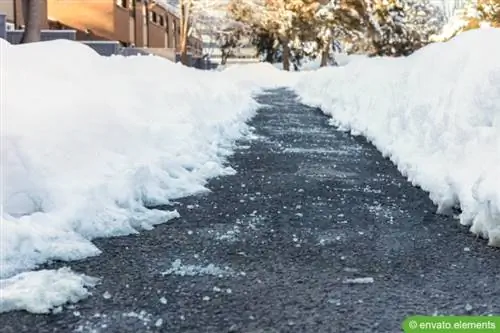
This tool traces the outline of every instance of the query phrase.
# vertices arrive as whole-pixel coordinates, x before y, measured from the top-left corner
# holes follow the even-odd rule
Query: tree
[[[290,65],[292,53],[292,45],[298,43],[298,37],[301,33],[301,22],[305,21],[302,17],[307,12],[313,12],[317,5],[317,1],[311,0],[231,0],[229,8],[232,17],[236,20],[243,23],[252,28],[256,35],[262,37],[257,43],[264,48],[268,50],[267,56],[274,55],[281,53],[280,57],[283,63],[283,70],[290,70]],[[279,44],[279,53],[276,48]]]
[[[466,19],[468,23],[464,30],[478,28],[482,25],[488,25],[494,27],[500,27],[500,0],[478,0],[472,3],[472,8],[469,7],[469,11],[467,13]]]
[[[467,0],[462,9],[456,12],[454,16],[450,18],[450,19],[443,30],[443,33],[436,37],[436,40],[444,41],[452,38],[460,33],[468,30],[475,29],[485,26],[500,27],[500,0]]]
[[[262,56],[265,62],[273,63],[278,61],[279,44],[277,40],[273,34],[263,29],[258,29],[253,32],[252,44],[256,47],[258,56]]]
[[[363,0],[368,2],[365,7],[366,11],[364,20],[367,24],[367,33],[362,38],[368,39],[364,41],[353,41],[363,46],[365,52],[372,56],[406,56],[418,49],[431,42],[431,37],[440,31],[445,21],[444,13],[435,5],[431,4],[429,0],[375,0],[369,3],[368,0]]]
[[[237,48],[242,47],[248,33],[244,26],[236,22],[232,22],[227,25],[217,33],[216,40],[219,46],[221,53],[221,65],[226,65],[228,57],[234,56],[234,52]]]
[[[180,22],[180,27],[179,45],[181,57],[181,63],[188,66],[188,55],[189,39],[201,30],[202,26],[212,22],[213,18],[218,16],[221,12],[225,12],[226,5],[225,0],[169,0],[152,0],[152,2],[167,6],[173,8],[179,16]]]
[[[456,11],[464,7],[465,0],[441,0],[442,5],[443,13],[445,16],[447,21],[452,17],[455,15]]]
[[[180,0],[180,43],[181,63],[188,66],[188,42],[192,27],[190,25],[190,17],[193,7],[193,0]]]
[[[479,0],[478,5],[478,12],[479,10],[481,20],[488,22],[491,26],[496,27],[500,27],[500,0]]]
[[[332,52],[334,41],[337,40],[355,36],[360,36],[366,33],[366,28],[369,24],[369,17],[366,5],[364,0],[330,0],[322,3],[315,12],[312,19],[308,19],[312,26],[309,30],[314,34],[314,39],[317,51],[321,58],[320,66],[325,66],[331,63],[336,64]]]
[[[24,20],[24,31],[20,43],[24,43],[39,42],[41,38],[41,8],[39,0],[22,0],[22,12]]]

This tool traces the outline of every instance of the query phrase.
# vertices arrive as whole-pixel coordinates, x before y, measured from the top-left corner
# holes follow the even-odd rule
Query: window
[[[164,23],[164,17],[163,15],[159,15],[159,24],[162,26],[164,26],[165,21]]]
[[[151,13],[151,21],[155,23],[157,23],[157,13],[153,11]]]

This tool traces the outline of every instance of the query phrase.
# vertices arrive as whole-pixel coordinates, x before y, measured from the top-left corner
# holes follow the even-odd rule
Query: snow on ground
[[[268,89],[291,86],[300,78],[300,73],[288,72],[281,70],[273,64],[260,62],[261,63],[231,65],[223,69],[223,73],[229,74],[233,77],[237,79],[240,85],[244,85],[248,89]]]
[[[179,216],[175,210],[167,211],[145,208],[157,205],[169,204],[169,200],[203,191],[207,178],[233,173],[234,169],[224,166],[225,157],[231,153],[234,140],[249,132],[244,122],[253,116],[258,105],[250,96],[260,86],[249,83],[243,76],[246,70],[199,71],[156,57],[101,57],[85,45],[63,40],[17,46],[12,46],[0,38],[1,118],[1,167],[0,279],[14,278],[2,281],[1,297],[4,310],[25,308],[30,311],[43,312],[62,302],[64,290],[68,301],[76,294],[84,296],[82,284],[72,283],[65,289],[54,283],[45,284],[56,275],[65,282],[80,281],[75,274],[41,271],[15,276],[50,260],[74,260],[100,254],[100,250],[90,241],[94,238],[132,234]],[[34,289],[31,297],[14,283],[18,279],[26,285],[44,281],[46,290]],[[57,300],[51,300],[51,291],[56,292]]]
[[[74,273],[68,268],[62,268],[58,270],[42,270],[34,272],[28,272],[22,273],[8,279],[0,280],[0,293],[1,297],[0,308],[0,313],[15,310],[20,310],[25,309],[30,312],[37,313],[46,313],[50,310],[58,307],[68,302],[74,303],[85,298],[89,295],[88,287],[92,287],[96,285],[98,279]]]
[[[344,66],[354,60],[366,58],[366,55],[357,54],[335,53],[334,58],[338,66]],[[301,61],[301,65],[299,71],[312,71],[320,69],[321,60],[319,57],[315,59],[305,59]],[[283,70],[283,63],[275,63],[271,65],[279,70]],[[285,76],[286,83],[281,85],[285,86],[290,84],[290,76]],[[293,66],[291,63],[290,68],[293,73]]]
[[[207,266],[191,265],[186,265],[181,263],[183,262],[179,259],[177,259],[172,263],[171,268],[161,273],[163,275],[170,275],[172,274],[182,276],[211,275],[221,277],[234,274],[234,272],[228,267],[221,268],[216,266],[213,264],[208,264]]]
[[[319,107],[334,120],[335,125],[356,135],[363,135],[396,164],[401,172],[414,184],[429,192],[440,213],[450,213],[453,206],[459,206],[462,211],[460,219],[462,224],[471,226],[471,231],[488,239],[491,245],[500,246],[500,44],[491,42],[500,39],[500,29],[493,28],[466,32],[448,42],[432,44],[406,58],[391,59],[387,58],[359,59],[339,68],[327,68],[305,74],[295,88],[304,103]]]

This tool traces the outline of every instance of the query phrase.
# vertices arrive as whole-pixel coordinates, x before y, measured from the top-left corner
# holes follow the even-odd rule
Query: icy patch
[[[142,310],[139,312],[132,311],[124,313],[123,312],[122,316],[128,318],[135,318],[139,320],[145,322],[143,323],[148,323],[152,321],[153,319],[153,315],[144,310]]]
[[[355,149],[346,148],[344,149],[337,149],[317,148],[286,148],[282,151],[285,153],[311,154],[316,154],[327,155],[331,154],[336,155],[349,155],[356,151]]]
[[[394,220],[392,209],[383,205],[379,203],[380,204],[372,205],[365,204],[366,209],[373,215],[377,217],[378,218],[382,218],[390,224],[393,224]]]
[[[358,174],[353,172],[337,169],[335,165],[315,164],[308,163],[299,166],[297,174],[302,176],[318,178],[337,178],[343,179],[347,181],[357,182]]]
[[[230,276],[234,275],[234,271],[228,267],[220,268],[212,264],[206,266],[194,265],[183,265],[180,259],[176,259],[172,264],[172,267],[164,272],[160,273],[164,276],[167,275],[190,276],[210,275],[219,277]]]
[[[340,232],[327,231],[327,232],[320,233],[317,237],[317,239],[318,245],[322,246],[331,244],[342,240],[342,238],[343,234],[338,233]]]
[[[34,313],[47,313],[67,303],[74,303],[86,298],[90,295],[88,288],[93,287],[98,283],[98,279],[81,274],[75,273],[68,268],[62,268],[57,270],[42,270],[22,273],[8,279],[0,280],[0,313],[15,310],[24,310]]]
[[[396,203],[381,204],[381,203],[376,202],[373,204],[364,204],[365,209],[369,211],[375,217],[377,221],[380,221],[392,224],[398,219],[403,217],[407,217],[409,216],[408,212],[400,208],[398,204]],[[389,202],[389,200],[386,201]]]
[[[374,278],[372,277],[362,277],[358,278],[348,278],[343,281],[344,284],[369,284],[374,283]]]
[[[216,240],[230,242],[234,242],[238,241],[239,237],[239,235],[241,232],[240,227],[236,225],[232,227],[232,229],[227,231],[223,233],[217,232],[215,232],[215,237],[214,237]],[[213,232],[214,231],[210,230],[209,233]]]
[[[127,325],[127,327],[135,328],[137,332],[143,332],[155,331],[164,324],[164,320],[160,317],[148,312],[144,310],[134,310],[136,311],[120,312],[113,312],[109,314],[103,313],[96,313],[90,317],[83,321],[80,321],[73,331],[76,333],[87,333],[114,332],[118,329],[114,325],[122,326],[123,325]]]
[[[210,229],[205,232],[210,237],[212,237],[217,240],[226,242],[233,243],[240,240],[250,233],[257,231],[266,219],[265,216],[255,215],[256,211],[248,216],[246,216],[236,219],[235,225],[221,224],[216,225]],[[252,201],[256,199],[256,197],[249,197],[248,200]],[[244,202],[243,198],[240,202]],[[242,185],[243,188],[246,185]]]

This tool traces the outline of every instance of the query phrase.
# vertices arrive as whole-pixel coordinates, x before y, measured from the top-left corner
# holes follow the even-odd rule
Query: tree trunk
[[[181,64],[188,66],[188,39],[190,32],[189,23],[190,15],[192,4],[191,0],[181,0],[180,3],[180,33],[180,42]]]
[[[283,53],[283,70],[288,71],[290,70],[290,49],[288,40],[284,40],[282,43]]]
[[[187,52],[187,44],[181,42],[181,55],[180,59],[182,64],[188,66],[188,60],[189,60]]]
[[[329,53],[328,50],[323,49],[321,55],[321,60],[320,67],[326,67],[328,64]]]
[[[222,66],[226,65],[228,57],[229,57],[229,53],[224,51],[222,51],[221,54],[221,64]]]
[[[266,56],[265,61],[269,63],[273,63],[274,59],[274,53],[270,49],[266,51]]]
[[[39,42],[41,38],[41,15],[40,0],[22,0],[22,12],[24,20],[24,31],[20,43],[24,43]]]
[[[328,65],[328,63],[330,56],[330,51],[331,41],[332,40],[328,39],[323,42],[321,53],[321,60],[320,67],[324,67]]]

